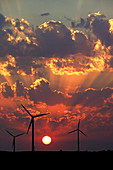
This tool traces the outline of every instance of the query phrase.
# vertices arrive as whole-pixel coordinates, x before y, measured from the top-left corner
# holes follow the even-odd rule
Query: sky
[[[6,131],[6,129],[15,135],[27,131],[30,121],[30,117],[22,107],[22,103],[29,111],[33,115],[50,112],[50,115],[35,119],[35,150],[62,150],[69,151],[77,150],[77,136],[76,132],[72,134],[67,135],[68,132],[76,129],[80,119],[80,128],[87,136],[87,137],[80,134],[80,150],[113,150],[113,19],[112,8],[113,4],[113,0],[56,0],[58,1],[50,0],[9,0],[0,0],[0,85],[0,96],[1,100],[0,105],[0,150],[12,150],[12,139]],[[31,128],[28,135],[20,136],[16,141],[16,150],[31,150]],[[52,143],[46,147],[41,141],[41,140],[44,135],[50,135],[52,138]]]

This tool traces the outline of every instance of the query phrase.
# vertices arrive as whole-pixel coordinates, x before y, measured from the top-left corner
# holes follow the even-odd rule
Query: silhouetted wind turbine
[[[78,127],[78,128],[74,130],[67,133],[68,134],[72,133],[77,131],[77,142],[78,140],[77,144],[78,148],[78,153],[80,151],[80,147],[78,146],[80,146],[79,139],[79,132],[81,132],[84,136],[88,136],[86,134],[82,132],[79,128],[80,124],[80,120],[79,118]]]
[[[17,134],[19,135],[14,135],[10,132],[7,130],[6,131],[7,133],[13,137],[13,145],[12,143],[13,148],[13,152],[15,152],[15,138],[25,134],[26,133]]]
[[[40,117],[46,115],[50,114],[51,113],[42,114],[34,115],[36,116],[31,115],[31,114],[21,103],[21,105],[25,110],[31,117],[31,120],[27,131],[27,135],[31,126],[32,123],[32,152],[34,152],[34,118]]]

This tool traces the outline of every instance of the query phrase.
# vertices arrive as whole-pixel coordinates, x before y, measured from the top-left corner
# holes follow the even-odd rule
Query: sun
[[[46,145],[49,145],[52,141],[51,137],[49,136],[43,136],[42,139],[42,143]]]

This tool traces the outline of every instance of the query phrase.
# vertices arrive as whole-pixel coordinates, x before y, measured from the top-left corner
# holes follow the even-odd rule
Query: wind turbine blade
[[[78,128],[79,130],[80,122],[80,118],[78,124]]]
[[[85,133],[80,130],[79,131],[85,136],[87,136]]]
[[[18,137],[24,135],[26,133],[22,133],[17,135],[14,137]]]
[[[78,129],[71,131],[66,134],[68,134],[72,133],[78,130]]]
[[[7,129],[6,131],[7,133],[13,137],[14,137],[13,133],[12,135]]]
[[[27,132],[28,135],[28,133],[30,128],[33,120],[33,118],[32,118],[29,125]]]
[[[45,114],[40,114],[33,116],[34,118],[39,117],[50,114],[51,113],[47,113]]]
[[[32,117],[31,113],[21,104],[21,105],[30,116]]]

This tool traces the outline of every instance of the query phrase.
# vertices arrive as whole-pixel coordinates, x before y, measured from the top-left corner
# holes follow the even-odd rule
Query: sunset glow
[[[21,104],[25,106],[32,115],[50,113],[46,116],[36,118],[34,124],[35,146],[36,150],[74,150],[77,142],[76,135],[64,135],[77,128],[79,120],[81,129],[89,137],[80,136],[81,146],[82,150],[91,150],[113,149],[113,83],[113,11],[112,13],[113,2],[109,0],[98,0],[98,2],[93,0],[84,0],[68,1],[58,0],[56,3],[51,0],[46,1],[14,0],[10,2],[6,0],[0,2],[0,66],[0,113],[1,137],[0,150],[10,150],[7,133],[4,133],[4,129],[19,134],[27,131],[29,123],[31,119],[30,115],[26,113]],[[25,150],[30,150],[32,130],[30,130],[29,134],[21,137],[20,140],[21,145],[16,147]],[[44,135],[46,134],[50,134],[50,136]],[[51,142],[53,138],[55,142]],[[84,148],[86,144],[88,147]]]

